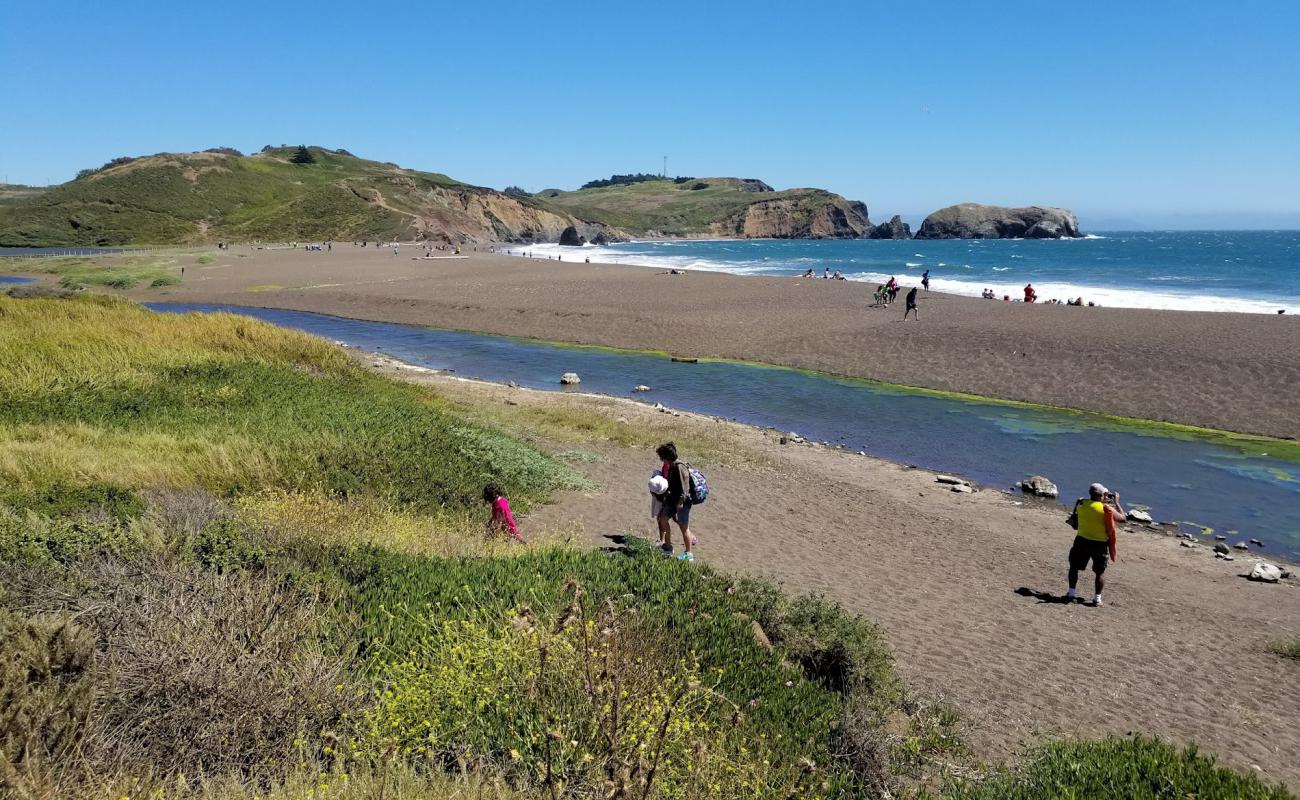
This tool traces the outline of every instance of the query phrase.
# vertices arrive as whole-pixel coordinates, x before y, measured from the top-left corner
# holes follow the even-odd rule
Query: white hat
[[[662,474],[654,474],[649,481],[649,490],[652,494],[659,495],[665,493],[668,489],[668,481]]]
[[[1109,494],[1109,490],[1101,483],[1092,483],[1089,488],[1090,493],[1095,496],[1104,496]]]

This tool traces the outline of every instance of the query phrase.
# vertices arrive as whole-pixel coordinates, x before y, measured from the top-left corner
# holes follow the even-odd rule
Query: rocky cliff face
[[[745,207],[739,214],[712,226],[712,235],[728,238],[829,239],[862,238],[871,227],[864,204],[827,194],[825,198],[810,201],[806,198],[785,198],[755,202]]]
[[[923,222],[915,237],[919,239],[1008,238],[1029,238],[1033,239],[1076,238],[1081,237],[1076,216],[1067,209],[1044,207],[1011,208],[968,203],[943,208],[931,214]]]
[[[910,226],[902,221],[901,216],[895,215],[887,223],[871,226],[865,237],[872,239],[885,239],[904,240],[912,238]]]
[[[395,210],[408,216],[410,232],[417,238],[445,239],[449,241],[500,242],[557,241],[570,228],[578,240],[591,240],[599,237],[606,241],[625,241],[628,237],[622,232],[604,224],[587,222],[568,214],[555,212],[528,201],[488,189],[473,187],[433,187],[418,193],[418,202]]]

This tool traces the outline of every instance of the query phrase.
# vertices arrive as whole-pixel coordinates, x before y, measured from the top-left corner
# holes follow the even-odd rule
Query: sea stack
[[[1040,239],[1081,238],[1076,216],[1067,209],[1047,207],[1010,208],[972,203],[964,203],[938,210],[926,217],[916,234],[915,239],[993,239],[1016,238]]]
[[[901,216],[895,215],[887,222],[872,226],[865,237],[871,239],[888,239],[903,240],[912,238],[909,224],[902,221]]]

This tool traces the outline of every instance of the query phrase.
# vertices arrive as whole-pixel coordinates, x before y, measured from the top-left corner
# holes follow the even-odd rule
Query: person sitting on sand
[[[918,287],[913,286],[906,297],[906,306],[904,320],[905,322],[909,313],[914,314],[915,321],[919,321],[919,312],[917,304]]]
[[[814,278],[815,274],[813,268],[810,267],[803,273],[802,278]]]
[[[833,275],[833,280],[846,280],[842,274],[840,270],[836,270]]]
[[[692,506],[691,497],[691,479],[687,465],[679,460],[674,442],[668,442],[656,448],[656,453],[663,462],[661,473],[669,483],[663,495],[662,505],[658,519],[661,538],[660,548],[668,557],[673,554],[670,521],[676,521],[682,535],[684,550],[678,559],[689,562],[695,560],[692,550],[695,540],[689,529],[689,519]]]
[[[1119,494],[1110,492],[1103,484],[1093,483],[1089,488],[1089,498],[1076,501],[1072,520],[1077,520],[1077,533],[1068,556],[1069,568],[1068,579],[1069,587],[1065,597],[1068,602],[1078,598],[1076,587],[1079,573],[1091,561],[1095,579],[1095,591],[1092,603],[1094,607],[1102,607],[1102,593],[1104,586],[1104,574],[1109,560],[1117,562],[1116,523],[1127,522],[1127,516],[1120,505]]]
[[[830,270],[828,266],[824,268],[822,279],[830,279]]]
[[[1032,286],[1031,282],[1024,287],[1024,303],[1034,303],[1037,298],[1036,292]]]
[[[494,483],[489,483],[484,487],[482,496],[483,502],[491,506],[491,516],[487,523],[488,533],[495,534],[507,533],[514,542],[524,543],[518,527],[513,517],[508,500],[500,487]]]

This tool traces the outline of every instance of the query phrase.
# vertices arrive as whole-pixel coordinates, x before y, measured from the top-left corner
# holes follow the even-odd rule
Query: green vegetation
[[[344,351],[315,338],[233,315],[160,315],[111,297],[79,294],[69,298],[0,299],[0,695],[0,795],[45,798],[524,798],[850,798],[925,791],[942,785],[941,764],[964,757],[952,710],[909,695],[896,676],[880,630],[819,596],[791,597],[768,584],[662,558],[646,543],[629,537],[610,552],[574,548],[533,530],[526,548],[485,536],[479,490],[488,479],[502,483],[516,507],[525,508],[582,481],[572,470],[467,411],[462,404],[367,372]],[[953,797],[1106,796],[1104,789],[1170,785],[1181,796],[1288,796],[1159,744],[1108,741],[1050,747],[1021,772],[1000,772],[984,783],[947,786]],[[563,408],[540,422],[546,436],[592,434]],[[524,432],[535,418],[523,414],[502,423]]]
[[[300,145],[289,159],[291,163],[298,164],[312,164],[316,163],[316,158],[305,145]]]
[[[180,244],[215,239],[288,241],[328,238],[381,238],[406,233],[413,214],[428,204],[425,195],[432,189],[463,186],[445,175],[408,170],[317,147],[305,148],[314,162],[293,163],[298,148],[281,147],[245,157],[226,149],[205,152],[116,159],[67,183],[0,202],[0,246],[112,246],[128,244]]]
[[[1300,639],[1291,639],[1275,642],[1270,645],[1270,650],[1277,655],[1295,661],[1300,661]]]
[[[580,188],[581,190],[599,188],[618,185],[626,185],[650,181],[660,181],[667,180],[664,176],[644,173],[634,174],[616,174],[607,179],[601,179],[593,180],[583,184]],[[693,178],[680,176],[672,179],[674,183],[683,183],[693,180]]]
[[[1043,747],[1023,770],[999,773],[983,783],[953,787],[948,795],[956,800],[1038,800],[1042,798],[1125,798],[1132,800],[1165,800],[1171,798],[1196,798],[1200,800],[1283,800],[1294,796],[1283,788],[1265,786],[1252,776],[1245,776],[1216,766],[1213,758],[1200,755],[1194,747],[1180,749],[1159,741],[1140,737],[1129,739],[1114,737],[1097,742],[1059,742]]]
[[[609,181],[597,181],[590,184],[609,184],[570,192],[549,190],[538,195],[544,203],[583,219],[604,223],[637,235],[653,231],[669,236],[684,236],[705,234],[743,236],[745,212],[755,203],[786,203],[789,217],[806,221],[829,204],[838,206],[852,217],[857,213],[843,197],[818,189],[795,189],[776,192],[758,182],[731,178],[687,179],[681,182],[649,176],[615,176]],[[866,217],[866,208],[860,207],[862,222]],[[636,178],[635,183],[619,179]]]
[[[41,259],[37,262],[26,262],[18,264],[18,268],[26,268],[36,263],[42,272],[60,276],[60,286],[74,290],[92,287],[102,287],[123,290],[135,288],[140,285],[156,288],[180,284],[179,268],[174,259],[123,255],[106,257],[62,257]]]

